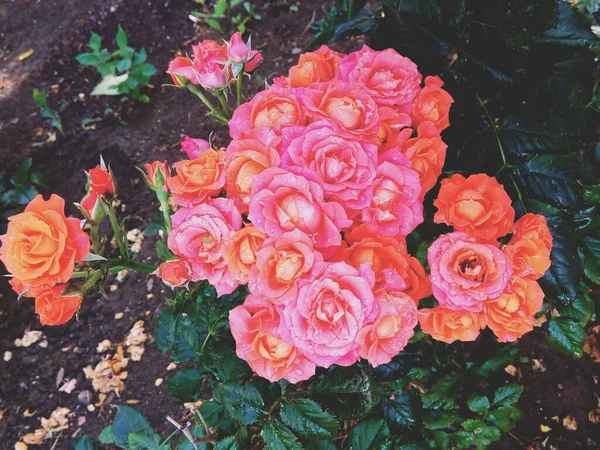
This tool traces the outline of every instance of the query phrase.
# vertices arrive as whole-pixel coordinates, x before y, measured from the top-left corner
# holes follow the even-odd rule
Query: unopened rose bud
[[[203,139],[195,139],[188,136],[185,136],[181,144],[181,151],[187,154],[189,159],[197,159],[200,155],[202,153],[210,148],[210,143]]]
[[[170,63],[167,71],[171,76],[174,83],[178,86],[183,86],[182,79],[196,85],[199,84],[193,65],[190,59],[186,57],[175,57]]]
[[[165,181],[169,173],[166,161],[154,161],[151,163],[145,164],[144,168],[145,167],[147,174],[146,180],[150,188],[156,191],[164,190],[165,185]]]
[[[233,34],[229,43],[227,43],[227,53],[229,60],[235,63],[240,63],[244,62],[248,60],[250,55],[250,51],[247,44],[243,42],[242,36],[240,32],[237,32]]]
[[[102,161],[101,164],[95,167],[88,172],[88,189],[96,192],[97,194],[102,195],[114,194],[115,190],[115,182],[112,173],[104,165]]]
[[[95,223],[100,223],[108,214],[108,205],[104,202],[96,191],[90,189],[81,201],[81,203],[76,205],[85,217]]]
[[[177,259],[163,262],[153,274],[161,278],[165,284],[172,288],[183,286],[187,284],[190,280],[190,272],[187,263],[181,259]]]

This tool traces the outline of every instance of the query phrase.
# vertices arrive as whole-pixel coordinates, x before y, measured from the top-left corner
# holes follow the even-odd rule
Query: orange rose
[[[533,329],[535,320],[534,315],[541,309],[544,296],[543,291],[537,282],[524,278],[513,278],[506,291],[500,296],[487,304],[487,324],[497,337],[500,342],[512,342]]]
[[[65,293],[66,285],[57,285],[52,287],[46,286],[35,289],[35,311],[40,317],[40,324],[45,325],[54,326],[63,324],[70,320],[79,309],[81,305],[82,298],[79,292]]]
[[[324,45],[315,52],[308,52],[300,55],[298,64],[290,68],[287,81],[291,87],[306,87],[315,82],[322,82],[331,80],[335,75],[342,55],[332,50]]]
[[[254,226],[246,226],[234,234],[229,242],[224,249],[223,256],[234,278],[241,283],[247,283],[249,273],[251,268],[256,262],[256,254],[261,248],[266,236]]]
[[[432,122],[427,121],[421,123],[418,127],[418,137],[407,140],[403,147],[403,151],[412,163],[412,167],[419,175],[424,194],[430,190],[437,182],[437,180],[441,174],[445,162],[447,145],[442,141],[438,130]]]
[[[413,100],[412,104],[411,115],[415,127],[425,121],[431,121],[440,132],[450,125],[449,118],[449,113],[450,107],[454,100],[448,92],[441,88],[444,83],[438,76],[428,76],[425,80],[425,86]]]
[[[222,157],[224,153],[223,149],[218,151],[210,148],[199,155],[198,159],[180,161],[174,164],[175,176],[167,176],[167,185],[171,192],[174,200],[178,205],[186,207],[191,207],[203,202],[209,197],[218,196],[225,184],[225,173],[223,167]]]
[[[65,201],[60,197],[53,194],[47,202],[41,195],[36,196],[29,204],[23,213],[10,217],[6,235],[0,237],[2,244],[0,248],[0,259],[19,285],[25,288],[37,287],[45,285],[53,285],[67,282],[73,273],[75,261],[81,262],[89,253],[89,238],[81,229],[79,220],[75,218],[66,218],[64,213]]]
[[[547,224],[546,218],[543,215],[528,213],[515,222],[512,231],[514,235],[513,239],[540,239],[548,250],[552,250],[552,245],[553,239]]]
[[[514,271],[514,275],[520,277],[526,277],[536,279],[541,278],[551,265],[550,256],[550,252],[542,239],[519,239],[515,235],[503,249],[504,253],[508,256]]]
[[[439,209],[434,216],[434,223],[444,223],[454,227],[456,231],[461,231],[473,237],[487,241],[491,241],[507,234],[511,229],[515,216],[515,212],[511,205],[511,200],[504,188],[494,177],[490,177],[485,174],[478,174],[472,175],[466,178],[458,173],[449,178],[442,180],[439,194],[433,205]]]
[[[191,276],[189,267],[185,260],[181,259],[174,259],[162,263],[153,274],[161,278],[165,284],[172,288],[183,286],[187,284],[190,280],[190,276]]]
[[[113,177],[109,170],[99,165],[89,171],[88,174],[90,189],[94,191],[100,195],[113,194],[115,191],[115,187]]]
[[[447,309],[441,306],[437,306],[430,309],[422,309],[418,311],[418,318],[423,332],[429,335],[435,339],[449,344],[457,340],[464,341],[473,341],[479,336],[480,330],[485,328],[485,316],[479,313],[458,311]]]

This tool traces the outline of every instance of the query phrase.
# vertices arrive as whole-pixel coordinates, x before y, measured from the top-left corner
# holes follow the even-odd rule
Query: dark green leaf
[[[483,415],[487,413],[490,407],[489,399],[485,396],[473,396],[468,399],[468,406],[470,410],[478,414]]]
[[[209,443],[204,443],[196,444],[196,449],[192,444],[188,438],[182,435],[180,439],[176,448],[178,450],[209,450]],[[194,426],[191,430],[192,435],[199,438],[205,438],[206,434],[204,427],[201,425],[197,426]],[[205,405],[203,403],[201,406]],[[203,417],[206,419],[206,416]]]
[[[513,405],[511,406],[504,406],[497,408],[492,409],[487,417],[488,422],[498,427],[501,431],[506,432],[510,431],[515,426],[516,422],[521,415],[521,411]]]
[[[221,392],[224,404],[231,417],[243,425],[247,425],[255,422],[262,413],[262,409],[264,405],[263,400],[258,390],[253,386],[249,384],[242,385],[236,384],[226,384],[221,385]]]
[[[158,259],[163,261],[167,261],[172,258],[173,258],[173,254],[169,249],[167,244],[165,240],[159,238],[156,242],[156,252]]]
[[[494,395],[493,404],[495,406],[510,406],[518,401],[523,391],[523,387],[519,385],[512,384],[508,384],[501,387],[496,390]]]
[[[571,319],[559,317],[560,318],[552,317],[549,322],[549,336],[548,341],[551,346],[563,352],[572,354],[577,357],[581,357],[583,353],[582,349],[585,342],[585,332],[582,326],[576,321]]]
[[[456,399],[460,391],[460,383],[461,381],[459,373],[450,373],[438,380],[433,386],[430,392],[422,395],[422,400],[423,408],[430,409],[452,409],[456,407]]]
[[[381,403],[383,414],[391,430],[396,433],[401,434],[413,431],[419,426],[419,403],[409,392],[396,397],[392,400],[387,398],[382,398]]]
[[[360,368],[355,366],[349,367],[337,367],[329,371],[317,386],[315,393],[315,399],[321,403],[328,409],[332,410],[340,419],[345,420],[353,418],[360,418],[369,412],[374,403],[373,396],[371,390],[370,379],[367,373]]]
[[[450,427],[454,423],[458,420],[458,415],[453,411],[449,411],[434,409],[424,409],[422,412],[422,417],[423,421],[429,429],[436,430]]]
[[[338,429],[338,423],[335,417],[331,413],[324,411],[319,404],[309,399],[298,399],[284,402],[280,411],[281,421],[302,439],[318,440],[331,439],[336,436]]]
[[[500,430],[494,426],[486,425],[482,427],[477,429],[476,429],[474,433],[475,439],[477,443],[478,448],[486,448],[492,443],[499,440],[501,436]]]
[[[115,434],[112,425],[109,425],[102,430],[99,436],[99,441],[104,444],[107,444],[116,443],[117,439],[118,439]]]
[[[451,435],[452,443],[453,441],[457,448],[462,449],[470,448],[474,441],[473,436],[470,432],[464,431],[457,431]]]
[[[594,300],[591,295],[580,294],[570,305],[557,304],[556,307],[560,315],[560,317],[573,319],[579,322],[582,326],[586,326],[591,319],[594,313]]]
[[[235,440],[234,436],[229,436],[219,441],[215,446],[213,450],[238,450],[238,446]]]
[[[160,436],[149,429],[144,431],[129,434],[128,441],[127,450],[165,450],[169,447],[160,445]]]
[[[200,397],[202,390],[202,385],[205,374],[205,372],[198,368],[185,368],[178,371],[172,376],[168,378],[167,385],[169,394],[181,400],[188,402],[196,401]]]
[[[558,2],[559,21],[558,26],[547,31],[537,40],[538,43],[551,44],[559,44],[568,46],[589,48],[593,42],[597,39],[586,24],[585,25],[575,9],[568,2]]]
[[[302,446],[292,432],[284,425],[280,421],[270,418],[261,433],[261,435],[269,450],[303,450]]]
[[[125,448],[128,442],[128,438],[130,434],[147,431],[152,432],[152,427],[144,416],[136,410],[128,406],[119,406],[112,425],[112,435],[114,438],[114,443],[118,446]],[[101,436],[101,442],[108,443],[107,441],[102,440],[102,434]]]
[[[360,422],[351,430],[345,442],[344,449],[347,450],[388,450],[392,448],[392,442],[390,438],[390,431],[385,421],[381,419],[368,419]]]
[[[77,441],[75,445],[74,450],[102,450],[102,448],[97,440],[91,436],[87,435],[82,435]]]

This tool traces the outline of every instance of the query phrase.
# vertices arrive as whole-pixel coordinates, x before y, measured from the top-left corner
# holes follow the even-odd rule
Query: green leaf
[[[92,50],[96,52],[100,51],[101,47],[101,36],[96,33],[92,33],[92,34],[88,43],[88,47]]]
[[[344,449],[347,450],[388,450],[392,448],[392,443],[389,429],[385,421],[381,419],[368,419],[360,422],[351,430],[345,442]]]
[[[127,46],[128,42],[126,33],[125,32],[121,26],[119,24],[118,28],[117,35],[116,33],[115,41],[120,50],[124,50]]]
[[[146,430],[139,432],[133,433],[128,435],[128,441],[127,450],[164,450],[168,448],[167,446],[160,446],[160,436],[152,431],[150,430]]]
[[[146,431],[152,432],[152,427],[144,416],[136,410],[128,406],[119,406],[113,422],[111,432],[114,439],[114,443],[118,446],[125,448],[128,442],[128,438],[130,434]],[[102,439],[102,433],[101,436],[101,443],[109,443]]]
[[[91,436],[87,435],[82,435],[77,441],[75,445],[74,450],[102,450],[100,443],[96,439]]]
[[[196,444],[196,449],[187,437],[182,435],[176,447],[177,450],[209,450],[209,443],[204,443]],[[206,433],[204,427],[201,425],[197,426],[194,426],[191,430],[192,435],[199,438],[203,438],[206,437]],[[203,403],[201,406],[205,405]],[[203,417],[206,419],[206,416]]]
[[[156,252],[158,259],[163,261],[167,261],[172,258],[173,258],[173,254],[168,247],[167,242],[163,239],[158,239],[156,242]]]
[[[465,421],[461,424],[464,430],[468,432],[472,433],[478,429],[483,427],[485,426],[484,422],[480,420],[470,419]]]
[[[448,428],[458,420],[458,416],[455,412],[436,409],[424,409],[422,412],[422,419],[425,424],[429,429],[434,430]]]
[[[423,408],[434,409],[452,409],[456,407],[456,399],[460,391],[460,385],[461,381],[459,373],[450,373],[439,379],[433,386],[430,392],[422,395]]]
[[[600,204],[600,183],[595,185],[587,186],[583,186],[583,190],[582,192],[585,203],[589,205],[595,205]]]
[[[234,436],[230,436],[221,440],[215,445],[213,450],[238,450],[238,446],[236,442],[235,443],[235,438]]]
[[[280,411],[281,421],[295,433],[303,439],[318,440],[331,439],[336,436],[339,426],[336,418],[331,413],[324,411],[319,404],[309,399],[297,399],[284,402]]]
[[[420,423],[419,419],[418,408],[419,404],[411,394],[406,393],[396,397],[392,400],[387,398],[382,398],[381,403],[383,414],[391,430],[396,433],[401,434],[415,430]]]
[[[130,68],[132,64],[132,60],[127,58],[123,58],[125,59],[122,59],[117,63],[116,68],[119,72],[125,72],[130,69]]]
[[[81,53],[76,56],[76,60],[82,65],[89,65],[96,66],[100,61],[100,60],[96,54],[92,53]]]
[[[451,435],[451,438],[457,448],[462,449],[470,448],[472,445],[474,440],[472,434],[466,431],[457,431]]]
[[[579,47],[588,48],[597,39],[588,26],[585,25],[576,10],[568,2],[558,2],[559,21],[558,26],[547,31],[537,40],[538,43],[549,44],[558,44],[573,47]]]
[[[114,432],[113,427],[112,425],[109,425],[102,430],[99,436],[99,441],[104,444],[107,444],[116,443],[117,439],[118,439]]]
[[[577,357],[581,357],[583,353],[583,346],[585,342],[585,332],[582,326],[576,321],[572,319],[551,317],[549,321],[549,336],[548,341],[551,346],[566,353],[569,353]]]
[[[519,385],[513,384],[508,384],[498,388],[495,392],[493,402],[493,406],[510,406],[515,403],[517,403],[523,391],[523,387]]]
[[[501,406],[501,407],[492,409],[486,418],[489,423],[493,424],[498,427],[501,431],[506,432],[510,431],[515,426],[516,422],[521,416],[521,412],[516,406],[512,405],[513,406]]]
[[[478,448],[486,448],[492,443],[499,440],[501,436],[500,430],[496,426],[485,425],[479,428],[474,431],[475,438]]]
[[[560,317],[573,319],[580,323],[582,326],[586,326],[590,321],[594,313],[594,300],[591,295],[584,295],[580,294],[571,304],[565,305],[558,303],[556,307],[560,315]]]
[[[188,402],[195,401],[200,397],[202,390],[202,385],[205,374],[205,372],[198,368],[185,368],[178,371],[172,376],[168,378],[167,385],[169,394],[181,400]]]
[[[338,417],[343,420],[360,418],[367,414],[371,409],[374,404],[369,375],[359,367],[353,366],[349,367],[337,367],[329,371],[317,386],[315,392],[315,398],[327,408],[335,412]]]
[[[225,383],[221,387],[221,392],[224,404],[231,417],[243,425],[253,424],[262,413],[262,409],[264,405],[263,400],[258,390],[253,386],[249,384],[242,385]]]
[[[478,414],[483,415],[487,413],[490,407],[489,399],[485,396],[473,396],[468,399],[468,406],[470,410]]]
[[[280,421],[270,418],[260,434],[267,445],[266,448],[270,450],[303,450],[302,445],[297,440],[296,436],[284,425]]]

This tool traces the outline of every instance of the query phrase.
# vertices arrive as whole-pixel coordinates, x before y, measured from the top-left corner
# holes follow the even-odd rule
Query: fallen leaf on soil
[[[126,269],[119,271],[116,277],[116,280],[121,283],[124,282],[127,277],[129,273],[129,270]]]
[[[68,394],[72,393],[74,389],[75,389],[77,384],[77,379],[73,378],[61,386],[59,390],[60,392],[64,392]]]
[[[4,356],[3,358],[5,362],[9,362],[12,358],[12,352],[8,351],[6,351],[4,352]]]
[[[586,337],[586,340],[583,347],[583,351],[591,356],[594,362],[600,363],[600,324],[591,329]]]
[[[117,312],[119,313],[115,313],[114,318],[117,320],[119,320],[123,318],[124,313],[122,312]]]
[[[41,445],[45,439],[50,439],[56,433],[68,429],[69,425],[67,416],[70,412],[70,408],[58,407],[53,411],[48,419],[44,418],[41,418],[41,428],[36,429],[33,433],[30,433],[22,437],[23,442],[30,445]]]
[[[545,323],[547,322],[547,318],[545,314],[539,317],[540,318],[535,319],[534,326],[536,327],[540,327]]]
[[[24,337],[16,339],[14,343],[16,347],[28,347],[34,344],[43,338],[43,333],[40,331],[29,330],[25,332]]]
[[[516,376],[517,374],[517,368],[513,365],[509,365],[504,368],[505,372],[512,376]]]
[[[130,354],[133,361],[140,361],[143,354],[145,350],[144,343],[148,340],[148,336],[145,332],[144,327],[144,321],[141,320],[136,322],[130,331],[126,339],[125,344],[127,348],[128,353]]]
[[[199,400],[195,402],[188,402],[184,403],[183,407],[187,409],[192,413],[194,413],[195,409],[199,408],[201,406],[202,402],[202,400]]]
[[[140,229],[135,228],[127,232],[126,236],[128,241],[132,243],[130,248],[132,252],[137,253],[141,250],[142,240],[143,242],[144,237]]]
[[[552,428],[543,424],[541,426],[540,424],[540,429],[543,433],[547,433],[551,431],[552,429]]]
[[[164,380],[161,378],[157,378],[154,383],[156,387],[160,386],[163,382]]]
[[[43,348],[47,348],[48,346],[48,341],[46,340],[40,341],[38,345]]]
[[[86,390],[82,391],[78,394],[78,399],[81,403],[88,404],[91,402],[91,395],[90,391]]]
[[[91,379],[93,388],[97,392],[106,394],[110,392],[114,392],[119,397],[124,388],[124,381],[127,377],[128,373],[122,369],[127,367],[129,360],[124,357],[123,347],[120,344],[115,354],[110,358],[107,354],[93,369],[91,365],[83,369],[87,379]]]
[[[89,404],[87,407],[87,409],[90,413],[91,412],[95,411],[96,408],[95,407],[93,404]]]
[[[533,371],[538,372],[544,372],[546,371],[546,367],[542,359],[532,359],[533,365],[532,363],[532,367]]]
[[[177,368],[177,364],[173,362],[172,362],[167,366],[166,370],[169,371],[175,370]]]
[[[132,405],[138,404],[142,401],[141,400],[135,399],[130,399],[126,401],[126,403]]]
[[[34,53],[34,49],[30,49],[18,55],[17,59],[20,61],[22,61],[28,58]]]
[[[109,286],[109,290],[112,292],[116,291],[118,289],[118,285],[114,284]]]
[[[99,353],[103,353],[107,351],[111,346],[112,344],[110,340],[106,339],[104,340],[97,345],[96,351]]]
[[[26,409],[23,414],[24,417],[27,418],[34,417],[37,412],[37,410],[31,411],[28,409]]]
[[[14,450],[27,450],[28,448],[28,447],[25,443],[21,442],[17,442],[14,447]]]
[[[599,423],[600,421],[600,410],[596,409],[597,410],[593,410],[589,411],[588,416],[588,420],[592,423]]]
[[[23,442],[30,445],[41,445],[46,438],[47,432],[43,428],[39,428],[33,432],[27,434],[22,437]]]
[[[577,424],[576,420],[573,416],[569,415],[570,416],[566,416],[563,420],[563,426],[568,430],[572,431],[576,431],[578,427]]]
[[[64,368],[61,367],[58,372],[56,377],[55,386],[58,388],[61,384],[64,378],[65,371]]]

